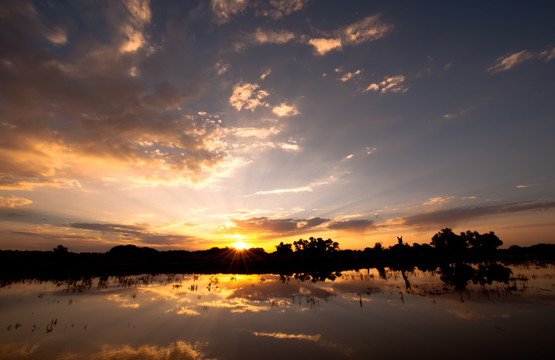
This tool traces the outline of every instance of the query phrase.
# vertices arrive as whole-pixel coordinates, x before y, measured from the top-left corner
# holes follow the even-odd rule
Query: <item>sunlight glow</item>
[[[232,244],[232,245],[235,249],[240,251],[245,250],[249,247],[249,244],[245,243],[241,241],[238,241]]]

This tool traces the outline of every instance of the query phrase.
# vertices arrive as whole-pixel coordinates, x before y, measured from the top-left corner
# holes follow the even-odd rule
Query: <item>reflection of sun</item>
[[[232,246],[237,250],[241,251],[247,249],[249,245],[241,241],[238,241],[232,244]]]

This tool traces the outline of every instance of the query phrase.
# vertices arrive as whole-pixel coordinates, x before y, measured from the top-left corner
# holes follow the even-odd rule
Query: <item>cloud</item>
[[[216,23],[223,24],[228,22],[235,16],[242,14],[246,11],[248,4],[248,0],[211,0],[210,5],[212,12],[214,16],[214,20]]]
[[[380,14],[377,15],[369,16],[359,21],[345,27],[340,30],[342,43],[351,45],[355,45],[376,40],[383,37],[392,29],[392,25],[386,23],[380,20]]]
[[[314,188],[319,186],[326,185],[330,184],[336,181],[336,177],[330,176],[327,180],[314,182],[308,184],[308,185],[291,188],[286,188],[270,190],[260,191],[256,192],[255,195],[266,195],[279,194],[288,193],[309,192],[313,192]]]
[[[103,359],[109,360],[146,359],[160,360],[165,359],[175,359],[194,360],[204,358],[204,355],[198,350],[196,345],[192,345],[182,341],[178,341],[165,347],[153,345],[145,345],[135,348],[128,345],[102,345],[99,352],[91,354],[90,359],[92,360]],[[67,358],[72,358],[71,354],[68,354]]]
[[[289,15],[294,12],[301,10],[310,0],[270,0],[268,3],[264,2],[260,2],[259,7],[255,13],[258,16],[265,16],[270,17],[275,20],[279,19],[284,16]]]
[[[330,32],[327,37],[313,38],[307,42],[314,47],[316,54],[323,55],[333,50],[339,50],[345,46],[353,46],[374,41],[383,37],[391,30],[393,26],[382,21],[379,14],[377,15],[369,16],[359,21]]]
[[[259,90],[259,85],[254,83],[239,83],[234,86],[232,95],[229,99],[230,104],[234,107],[239,111],[243,109],[254,111],[258,107],[265,106],[269,106],[263,99],[270,95],[266,90]]]
[[[296,37],[293,33],[284,30],[280,31],[271,31],[267,30],[265,31],[259,28],[257,28],[253,35],[254,42],[260,44],[264,44],[268,43],[273,44],[283,44],[288,42],[294,39]]]
[[[303,340],[319,342],[321,338],[320,334],[315,335],[297,334],[276,333],[276,332],[272,333],[258,332],[253,332],[253,335],[258,336],[270,337],[278,339],[286,339]]]
[[[0,195],[0,207],[9,208],[13,208],[28,205],[33,203],[31,200],[24,198],[13,196],[4,196]]]
[[[341,49],[342,45],[340,39],[314,38],[316,39],[311,39],[307,42],[314,47],[315,52],[319,55],[324,55],[332,50]]]
[[[109,237],[108,234],[114,234],[116,237],[116,241],[135,241],[139,242],[143,245],[167,246],[178,245],[182,245],[187,242],[189,243],[193,243],[200,240],[193,236],[174,234],[166,234],[153,232],[151,227],[145,224],[134,225],[120,224],[94,223],[71,223],[67,225],[72,228],[86,230],[97,231]]]
[[[294,105],[288,105],[284,102],[277,106],[273,107],[272,112],[280,117],[290,116],[294,116],[299,114],[299,112],[296,106]]]
[[[365,92],[374,91],[378,91],[382,93],[389,93],[387,92],[396,93],[403,93],[408,91],[408,87],[404,84],[406,79],[404,75],[398,75],[390,77],[385,77],[384,80],[379,83],[374,83],[369,85],[364,91]]]
[[[493,215],[506,214],[539,210],[551,210],[555,209],[555,202],[517,202],[515,203],[510,203],[497,205],[477,207],[461,207],[431,212],[404,217],[400,221],[405,225],[431,225],[450,226],[460,221],[486,216]]]
[[[526,50],[523,50],[504,57],[499,57],[496,64],[488,68],[487,71],[493,74],[498,72],[510,70],[512,68],[526,61],[535,58],[534,54],[531,53]]]
[[[271,69],[267,69],[260,75],[260,79],[263,80],[272,73],[272,70]]]
[[[246,219],[232,219],[231,221],[235,226],[226,228],[223,231],[227,233],[232,232],[237,232],[243,234],[255,234],[260,238],[268,239],[283,236],[287,236],[301,234],[329,221],[329,219],[319,218],[319,217],[307,219],[294,219],[290,218],[284,219],[275,219],[267,217],[253,217]]]
[[[218,75],[222,75],[228,71],[231,67],[231,65],[230,64],[223,61],[218,61],[215,65],[215,69]]]
[[[525,62],[532,60],[544,60],[545,62],[549,62],[555,58],[555,47],[549,47],[544,50],[537,52],[525,50],[518,51],[508,55],[497,58],[496,62],[497,63],[485,70],[491,74],[495,74],[500,72],[507,71]]]
[[[455,198],[455,196],[437,196],[439,197],[434,197],[429,199],[428,201],[423,204],[425,205],[433,205],[442,204],[451,200]]]
[[[196,97],[202,91],[198,83],[181,79],[161,80],[155,83],[140,76],[146,71],[151,75],[158,70],[144,67],[144,63],[156,57],[156,50],[148,46],[146,30],[152,17],[148,1],[109,2],[108,6],[98,9],[105,17],[107,25],[102,37],[95,38],[93,33],[75,34],[64,44],[68,51],[52,51],[51,40],[45,39],[45,34],[51,34],[32,5],[22,1],[2,3],[0,13],[9,14],[9,18],[0,20],[0,32],[14,34],[11,38],[1,37],[0,45],[3,50],[0,76],[5,94],[2,105],[3,119],[0,125],[0,189],[32,189],[43,186],[54,187],[79,187],[82,180],[96,180],[138,185],[167,184],[171,185],[184,184],[192,186],[219,176],[220,170],[234,163],[219,138],[219,126],[196,121],[179,109],[183,104]]]
[[[521,189],[530,187],[533,185],[529,184],[520,184],[516,186],[517,189]]]
[[[327,228],[331,230],[338,230],[350,232],[362,232],[376,228],[376,226],[372,220],[359,219],[361,220],[351,220],[335,221],[330,223]]]
[[[343,75],[342,77],[338,78],[339,81],[346,82],[350,80],[357,75],[359,75],[361,74],[361,70],[359,69],[354,72],[353,73],[349,72]]]
[[[219,24],[223,24],[232,20],[232,18],[240,16],[246,13],[247,9],[250,8],[254,10],[256,16],[260,16],[269,17],[275,20],[279,19],[292,13],[300,10],[311,0],[277,0],[261,1],[239,0],[211,0],[211,4],[210,6],[214,17],[214,21]]]

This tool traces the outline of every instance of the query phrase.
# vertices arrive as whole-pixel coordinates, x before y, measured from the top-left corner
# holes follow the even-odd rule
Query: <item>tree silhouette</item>
[[[292,244],[289,243],[285,244],[282,242],[281,241],[279,245],[276,245],[276,252],[279,254],[292,254],[293,252],[292,248]]]
[[[432,238],[431,244],[439,251],[452,252],[456,253],[463,252],[467,248],[467,244],[466,239],[461,236],[457,235],[449,228],[444,228],[439,232],[435,234]]]
[[[68,252],[68,248],[60,244],[60,245],[56,246],[58,247],[53,248],[53,252],[57,254],[67,254]]]

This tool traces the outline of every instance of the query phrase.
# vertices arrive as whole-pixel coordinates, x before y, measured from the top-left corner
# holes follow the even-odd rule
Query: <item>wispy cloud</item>
[[[305,340],[318,342],[321,338],[320,334],[315,335],[297,334],[289,334],[276,332],[272,333],[260,332],[253,332],[253,335],[258,336],[270,337],[278,339],[286,339]]]
[[[25,198],[14,196],[4,196],[0,195],[0,207],[11,208],[13,208],[28,205],[34,203],[30,200]]]
[[[350,232],[362,232],[370,230],[376,228],[375,222],[371,220],[361,219],[351,219],[347,220],[339,220],[331,222],[326,228],[333,230],[338,230]]]
[[[382,21],[379,14],[377,15],[369,16],[359,21],[340,28],[331,32],[325,37],[312,38],[307,42],[313,46],[316,54],[320,55],[324,55],[333,50],[339,50],[346,46],[352,46],[374,41],[383,37],[391,30],[393,26]]]
[[[336,178],[332,176],[326,180],[322,181],[313,182],[307,185],[291,188],[276,189],[272,190],[260,191],[256,192],[255,195],[265,195],[278,194],[289,193],[308,192],[312,192],[316,186],[317,187],[330,184],[336,181]]]
[[[424,202],[424,205],[436,205],[445,203],[455,198],[455,196],[440,196],[431,198],[426,202]]]
[[[491,74],[495,74],[500,72],[507,71],[525,62],[532,60],[543,60],[546,62],[553,60],[555,57],[555,47],[549,47],[542,51],[535,51],[523,50],[516,52],[512,53],[508,55],[497,58],[496,63],[485,70]]]
[[[450,226],[460,221],[491,215],[506,214],[539,210],[551,210],[555,209],[555,202],[518,202],[496,205],[477,207],[459,207],[450,209],[431,212],[415,215],[405,217],[401,219],[404,225],[431,225]]]

